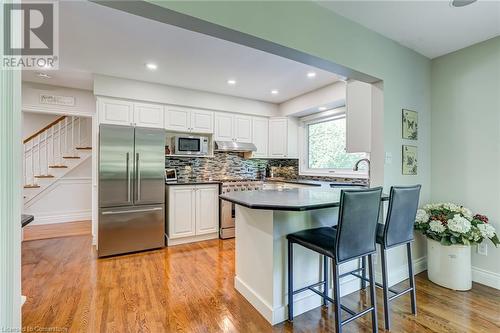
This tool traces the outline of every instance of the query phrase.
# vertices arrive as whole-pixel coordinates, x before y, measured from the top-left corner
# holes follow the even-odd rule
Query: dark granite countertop
[[[232,178],[222,179],[210,179],[194,178],[192,179],[186,179],[175,181],[170,182],[166,182],[166,186],[185,185],[192,185],[215,184],[220,184],[226,182],[234,182],[257,181],[261,181],[271,183],[284,183],[304,185],[308,185],[312,187],[325,187],[323,188],[340,187],[363,186],[365,184],[343,183],[332,181],[323,180],[297,179],[273,178],[266,178],[265,180],[257,179]]]
[[[221,184],[221,182],[216,180],[179,180],[181,181],[177,181],[167,182],[164,184],[167,186],[186,185],[198,185],[217,184]]]
[[[303,211],[326,208],[338,207],[340,203],[340,189],[319,187],[313,187],[309,188],[290,189],[278,190],[267,190],[236,192],[231,192],[226,194],[220,195],[220,198],[251,209],[273,210],[296,211]],[[382,194],[382,200],[388,200],[388,195]]]
[[[326,188],[335,187],[340,187],[359,186],[363,187],[366,185],[362,184],[354,183],[344,183],[338,182],[331,180],[322,180],[300,179],[302,178],[294,179],[279,178],[267,178],[266,181],[273,182],[281,182],[295,184],[304,185],[317,186],[328,187]]]
[[[34,216],[33,215],[29,215],[23,214],[21,216],[21,223],[22,227],[24,227],[30,223],[34,220]]]

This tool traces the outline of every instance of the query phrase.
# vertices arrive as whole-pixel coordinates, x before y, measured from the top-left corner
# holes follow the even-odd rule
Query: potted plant
[[[486,216],[478,214],[474,215],[468,208],[451,203],[427,204],[416,212],[415,228],[427,237],[427,260],[428,276],[431,281],[439,285],[455,290],[469,290],[472,286],[471,251],[471,246],[479,244],[487,238],[497,247],[500,243],[495,228],[489,224]]]

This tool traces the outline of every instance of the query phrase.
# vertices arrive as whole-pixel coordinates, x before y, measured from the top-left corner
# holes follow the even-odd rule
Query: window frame
[[[368,170],[354,171],[354,170],[334,168],[309,168],[309,125],[345,118],[346,118],[346,112],[345,107],[329,110],[311,115],[300,119],[299,142],[300,149],[299,154],[299,175],[308,176],[319,176],[340,177],[366,179],[368,178]],[[369,153],[365,153],[365,158],[369,158]]]

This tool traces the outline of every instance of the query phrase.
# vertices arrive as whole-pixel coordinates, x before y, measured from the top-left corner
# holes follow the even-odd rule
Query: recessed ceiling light
[[[45,73],[37,72],[37,74],[36,75],[41,78],[44,79],[50,79],[51,77],[51,76]]]
[[[271,94],[276,95],[280,92],[277,90],[271,90]]]
[[[316,77],[316,73],[314,72],[308,72],[307,75],[308,78],[312,78]]]
[[[156,64],[152,63],[146,63],[146,65],[147,69],[151,70],[155,70],[159,67]]]
[[[319,111],[323,111],[327,110],[327,108],[323,106],[322,106],[318,108]]]
[[[450,3],[451,6],[454,7],[463,7],[471,4],[477,1],[478,0],[451,0]]]
[[[232,79],[229,79],[227,82],[227,84],[231,85],[235,85],[236,84],[236,80]]]

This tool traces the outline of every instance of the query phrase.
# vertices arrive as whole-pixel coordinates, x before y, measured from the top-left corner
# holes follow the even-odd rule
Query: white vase
[[[427,238],[427,262],[428,276],[429,280],[437,284],[450,289],[463,291],[471,289],[472,285],[471,252],[471,247],[466,245],[455,245],[445,246],[434,240]]]

